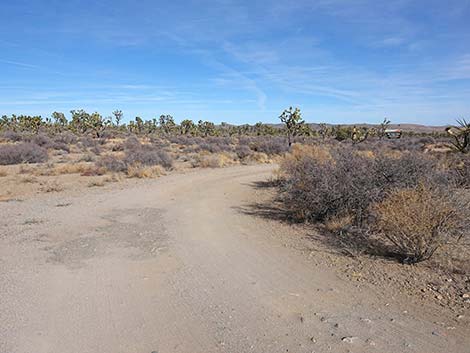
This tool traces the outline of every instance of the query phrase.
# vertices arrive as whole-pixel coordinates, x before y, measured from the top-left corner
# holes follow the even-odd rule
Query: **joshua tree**
[[[17,117],[16,118],[17,124],[20,129],[20,130],[33,132],[34,133],[38,133],[40,126],[43,125],[43,121],[41,116],[33,116],[21,115]]]
[[[383,139],[384,136],[385,138],[385,131],[388,129],[391,122],[391,121],[386,118],[385,117],[383,121],[377,129],[377,137],[378,135],[379,139]]]
[[[330,129],[329,129],[327,124],[325,123],[320,123],[319,126],[319,130],[318,132],[322,139],[323,140],[327,139],[326,138],[330,133]]]
[[[180,126],[181,134],[186,135],[191,134],[193,133],[195,129],[195,125],[193,121],[189,119],[183,119],[185,120],[181,121]]]
[[[170,135],[176,127],[176,123],[174,121],[173,117],[170,115],[161,115],[159,119],[159,124],[165,135]]]
[[[452,144],[454,149],[460,152],[464,153],[468,153],[470,149],[470,122],[468,122],[464,119],[458,119],[457,122],[459,126],[455,127],[450,127],[446,128],[446,132],[453,138]]]
[[[297,136],[302,130],[303,125],[304,121],[301,116],[300,108],[295,108],[295,110],[291,107],[288,109],[284,110],[282,114],[278,118],[285,124],[289,148],[292,144],[293,137]]]
[[[64,113],[60,112],[53,112],[52,115],[53,121],[54,119],[54,124],[61,127],[65,127],[67,124],[68,123]]]
[[[213,122],[199,120],[198,123],[198,131],[205,137],[210,136],[208,135],[213,135],[215,131],[215,126]]]
[[[114,115],[115,120],[115,124],[118,128],[120,125],[120,123],[123,116],[123,112],[120,110],[116,110],[111,113]]]
[[[362,128],[358,129],[355,125],[352,130],[351,137],[352,140],[354,144],[360,143],[364,141],[368,138],[369,134],[369,130],[366,128]]]
[[[88,116],[87,127],[88,129],[93,131],[96,137],[98,138],[102,137],[103,133],[105,130],[111,123],[110,119],[103,119],[103,117],[98,113],[96,112]]]
[[[72,119],[70,124],[72,129],[78,133],[84,133],[87,131],[88,127],[88,121],[90,116],[85,110],[81,109],[77,110],[71,110]]]

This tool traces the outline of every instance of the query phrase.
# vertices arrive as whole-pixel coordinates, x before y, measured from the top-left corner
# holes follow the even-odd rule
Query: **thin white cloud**
[[[0,59],[0,63],[16,66],[24,68],[33,69],[40,69],[40,66],[39,66],[32,64],[21,62],[17,61]]]

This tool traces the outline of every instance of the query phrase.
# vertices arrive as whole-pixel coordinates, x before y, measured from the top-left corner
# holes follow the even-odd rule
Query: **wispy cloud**
[[[40,66],[35,65],[17,61],[8,60],[0,59],[0,63],[6,64],[24,68],[33,69],[40,69]]]

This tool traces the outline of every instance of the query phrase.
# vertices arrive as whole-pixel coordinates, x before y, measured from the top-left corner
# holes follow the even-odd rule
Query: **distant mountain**
[[[405,132],[426,133],[440,132],[444,132],[446,127],[450,125],[436,126],[429,126],[417,124],[408,124],[390,124],[389,127],[391,129],[400,129]],[[346,127],[354,127],[352,126],[360,127],[364,127],[371,128],[380,126],[376,124],[359,123],[355,124],[325,124],[330,127],[332,126],[336,126],[340,125]],[[319,129],[320,125],[316,123],[307,123],[313,129]],[[278,128],[282,128],[284,124],[266,124],[273,127]]]

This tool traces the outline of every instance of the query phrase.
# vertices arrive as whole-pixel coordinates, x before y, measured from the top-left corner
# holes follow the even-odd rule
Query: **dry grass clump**
[[[103,187],[105,185],[105,181],[104,180],[96,179],[98,180],[93,180],[88,183],[88,187]]]
[[[350,215],[340,215],[330,218],[325,221],[325,228],[332,233],[342,235],[344,231],[345,232],[349,230],[350,228],[354,223],[354,218]]]
[[[64,190],[63,186],[56,181],[57,180],[52,180],[54,181],[47,182],[42,185],[41,190],[41,191],[46,193],[59,192]]]
[[[27,171],[29,173],[39,176],[54,176],[74,174],[87,175],[96,175],[95,169],[93,165],[89,163],[77,162],[66,162],[58,165],[51,163],[39,166],[36,169]]]
[[[371,150],[359,150],[355,152],[360,156],[371,159],[376,158],[376,154]]]
[[[421,184],[414,188],[397,190],[392,192],[382,201],[373,206],[373,211],[376,217],[375,226],[377,234],[391,243],[394,250],[403,257],[404,262],[413,263],[429,259],[435,252],[439,248],[452,237],[458,237],[462,235],[464,211],[458,207],[449,195]]]
[[[255,152],[250,156],[249,155],[248,160],[257,163],[261,163],[265,164],[266,163],[272,163],[272,160],[267,154],[259,152]]]
[[[281,161],[281,166],[280,171],[290,171],[296,168],[303,166],[304,162],[313,161],[321,165],[325,164],[329,164],[336,163],[330,151],[327,147],[313,145],[309,145],[293,144],[290,151]]]
[[[131,178],[155,178],[164,175],[165,171],[164,170],[161,166],[147,166],[136,163],[127,167],[127,176]]]
[[[52,171],[52,175],[73,174],[82,174],[86,173],[90,170],[91,166],[90,164],[82,163],[66,163],[54,167]]]
[[[198,155],[196,159],[193,163],[193,167],[210,168],[219,168],[234,164],[233,159],[229,155],[221,153],[215,154],[202,154]]]
[[[294,144],[291,148],[289,155],[287,155],[285,159],[287,160],[292,158],[296,160],[299,160],[307,156],[316,160],[321,163],[333,163],[334,161],[333,157],[329,148],[325,146],[311,145]]]

